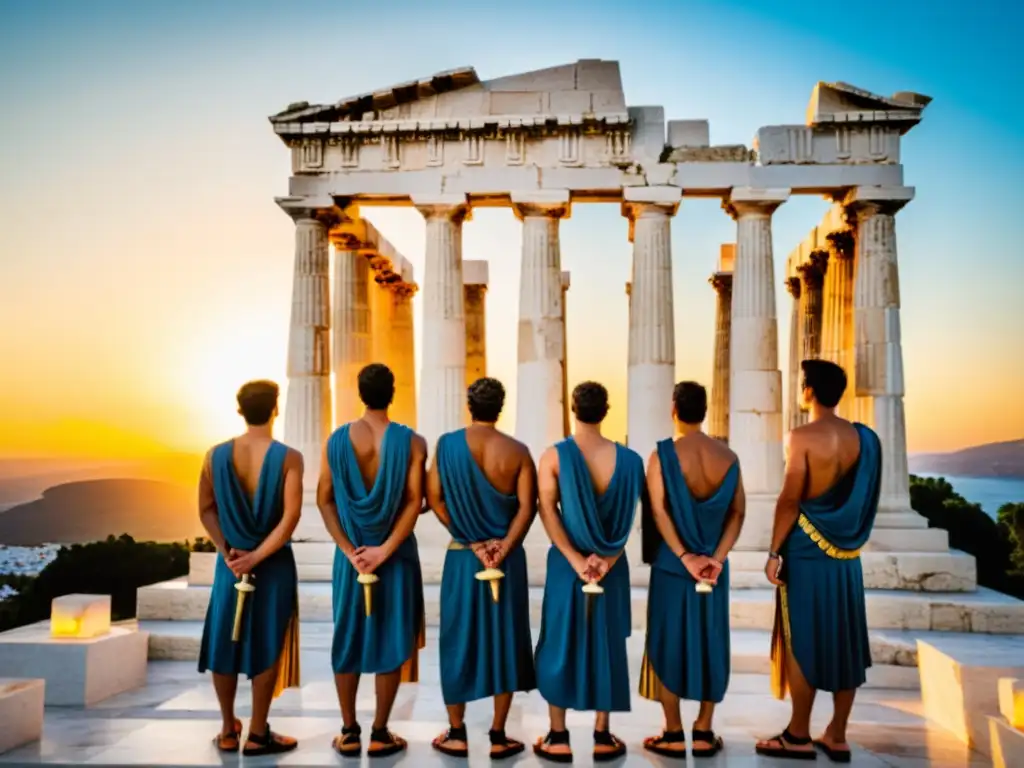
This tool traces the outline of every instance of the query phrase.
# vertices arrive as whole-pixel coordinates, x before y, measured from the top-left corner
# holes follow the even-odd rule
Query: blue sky
[[[266,373],[283,376],[292,246],[291,223],[272,203],[286,188],[289,158],[265,118],[294,100],[328,101],[456,66],[473,65],[483,79],[589,58],[618,59],[629,105],[664,105],[668,119],[709,118],[713,144],[750,143],[759,126],[800,122],[815,81],[842,80],[883,94],[912,89],[934,97],[923,120],[902,142],[906,183],[917,187],[917,199],[898,216],[910,449],[931,450],[1024,435],[1021,287],[1024,283],[1019,179],[1024,168],[1024,112],[1018,51],[1024,4],[921,2],[854,3],[640,2],[363,2],[143,2],[7,1],[0,10],[0,321],[18,332],[0,337],[0,356],[25,362],[1,368],[0,388],[23,403],[26,418],[91,417],[129,429],[161,430],[161,412],[180,423],[208,419],[215,406],[231,411],[230,396],[241,377]],[[578,206],[563,227],[563,265],[574,272],[569,301],[570,378],[606,378],[615,390],[625,382],[625,282],[630,271],[625,222],[613,206]],[[714,293],[706,283],[721,243],[734,239],[734,224],[710,200],[686,201],[673,225],[678,377],[710,381]],[[519,225],[508,211],[480,211],[465,230],[465,256],[491,260],[489,340],[492,370],[514,388]],[[788,298],[781,287],[785,257],[819,220],[827,204],[816,198],[796,198],[782,207],[773,221],[783,367],[788,339]],[[369,211],[368,215],[415,264],[422,265],[422,222],[413,211]],[[210,331],[241,325],[249,329],[235,358],[228,342],[209,343]],[[617,355],[586,353],[595,334]],[[174,446],[188,441],[180,428],[160,437]],[[40,380],[75,385],[58,396]],[[214,355],[237,364],[212,371]],[[124,387],[116,403],[100,394]]]

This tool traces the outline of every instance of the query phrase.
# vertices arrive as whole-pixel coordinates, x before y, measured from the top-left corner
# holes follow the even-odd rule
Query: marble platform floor
[[[406,754],[377,760],[342,759],[331,750],[330,741],[341,725],[329,665],[329,634],[303,636],[302,687],[285,692],[273,705],[270,721],[275,729],[301,739],[298,751],[275,758],[246,758],[219,755],[210,742],[220,725],[217,704],[209,678],[199,675],[191,662],[150,662],[147,687],[109,699],[91,708],[48,708],[42,741],[0,755],[0,768],[13,765],[164,766],[387,766],[456,768],[468,763],[438,755],[430,749],[430,740],[444,729],[446,723],[439,685],[436,631],[431,629],[421,659],[421,683],[401,687],[390,726],[411,742]],[[849,736],[854,749],[853,765],[867,768],[937,766],[948,768],[991,765],[983,756],[971,752],[948,733],[924,721],[918,692],[867,688],[854,708]],[[729,693],[716,716],[715,726],[726,742],[726,750],[714,760],[687,760],[690,764],[713,766],[786,766],[790,762],[758,758],[753,751],[754,740],[780,731],[787,719],[787,704],[771,698],[767,676],[733,675]],[[612,716],[612,730],[629,745],[629,755],[610,766],[666,766],[687,764],[646,754],[640,746],[643,738],[661,729],[660,707],[633,694],[633,712]],[[509,721],[509,735],[531,742],[547,730],[546,706],[537,692],[517,695]],[[488,765],[486,732],[491,718],[487,701],[471,705],[467,717],[471,740],[470,766]],[[569,713],[577,766],[590,766],[592,714]],[[366,729],[373,716],[373,686],[366,680],[359,694],[360,720]],[[630,660],[634,681],[639,671],[643,639],[637,632],[630,642]],[[504,763],[519,768],[547,765],[529,753]],[[244,720],[249,713],[248,685],[240,685],[238,713]],[[828,721],[830,701],[823,698],[814,723],[819,730]],[[683,705],[687,723],[695,716],[695,705]],[[829,762],[819,755],[819,765]]]

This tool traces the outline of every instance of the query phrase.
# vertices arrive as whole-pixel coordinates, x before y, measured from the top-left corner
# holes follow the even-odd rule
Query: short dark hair
[[[801,361],[801,367],[803,374],[803,388],[811,390],[816,401],[822,406],[833,409],[840,401],[847,387],[847,377],[842,367],[830,361],[818,359],[809,359]]]
[[[683,381],[676,384],[673,390],[673,402],[677,418],[685,424],[696,425],[702,424],[707,414],[707,393],[705,387],[696,382],[688,381]]]
[[[592,381],[585,381],[575,387],[572,394],[572,410],[578,421],[587,424],[600,424],[606,416],[609,409],[607,389],[600,383]]]
[[[279,387],[275,382],[268,380],[253,380],[242,385],[236,395],[239,412],[243,417],[247,425],[254,426],[261,426],[266,425],[274,414],[278,404]]]
[[[474,421],[485,423],[491,423],[496,422],[503,408],[506,395],[505,389],[500,381],[494,378],[482,377],[471,384],[467,391],[467,401],[470,414]]]
[[[385,410],[392,404],[395,392],[395,378],[393,372],[385,365],[381,363],[371,363],[360,370],[357,379],[359,396],[364,405],[371,410]]]

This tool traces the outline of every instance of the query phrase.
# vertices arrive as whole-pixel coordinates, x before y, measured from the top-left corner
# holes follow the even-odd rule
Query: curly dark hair
[[[572,394],[572,410],[578,421],[587,424],[600,424],[606,416],[609,409],[607,389],[600,383],[592,381],[585,381],[575,387]]]
[[[381,363],[372,363],[361,369],[357,378],[358,388],[360,399],[369,410],[383,410],[389,407],[393,400],[395,392],[395,378],[393,372],[385,365]]]
[[[487,377],[482,377],[471,384],[467,391],[467,400],[469,411],[473,421],[484,423],[492,423],[496,422],[503,408],[506,395],[505,388],[498,379]]]
[[[684,381],[676,384],[673,391],[673,403],[676,413],[676,417],[685,424],[702,424],[706,416],[707,410],[707,393],[705,387],[696,382]]]

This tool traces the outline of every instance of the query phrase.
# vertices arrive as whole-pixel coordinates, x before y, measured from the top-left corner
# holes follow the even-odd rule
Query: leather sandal
[[[219,733],[213,738],[213,743],[220,752],[227,753],[235,753],[239,751],[240,745],[240,739],[243,728],[242,722],[237,717],[234,721],[234,729],[232,733],[228,734]]]
[[[821,740],[815,740],[813,743],[816,748],[821,750],[831,762],[847,764],[851,762],[852,758],[850,749],[838,749],[831,746]]]
[[[659,736],[650,737],[644,740],[643,745],[644,749],[660,756],[677,759],[686,759],[686,753],[685,745],[686,741],[685,733],[682,729],[678,731],[665,731]],[[683,746],[678,749],[674,749],[664,746],[667,744],[679,744]]]
[[[626,745],[620,740],[608,731],[599,731],[595,730],[593,734],[595,746],[593,757],[594,762],[608,762],[619,758],[626,754],[627,750]],[[611,747],[611,749],[597,749],[601,747]]]
[[[243,756],[249,757],[280,754],[292,751],[297,748],[298,744],[297,740],[273,732],[268,722],[265,731],[262,735],[257,735],[250,730],[246,743],[256,744],[255,749],[245,745],[242,751]]]
[[[358,757],[361,753],[361,726],[356,722],[352,727],[342,727],[340,736],[336,736],[332,742],[332,746],[337,753],[343,756],[353,756]]]
[[[570,739],[568,730],[558,731],[550,730],[546,736],[536,742],[533,747],[533,751],[537,756],[555,763],[568,764],[573,762],[573,756],[571,749],[566,752],[552,752],[547,748],[551,746],[570,746]]]
[[[519,741],[507,737],[504,730],[499,730],[491,729],[489,732],[489,738],[491,746],[490,757],[493,760],[505,759],[524,752],[525,748],[525,744]]]
[[[464,724],[458,727],[449,726],[446,732],[433,740],[431,746],[437,751],[443,754],[454,757],[464,758],[468,757],[468,738],[466,729]],[[460,747],[456,747],[446,746],[450,742],[461,742],[466,746]]]
[[[809,761],[817,759],[817,753],[813,750],[796,750],[789,748],[787,744],[795,746],[805,746],[812,745],[812,740],[808,738],[799,738],[792,735],[787,728],[780,734],[767,740],[778,742],[779,747],[768,747],[756,746],[755,750],[758,755],[769,757]]]
[[[711,747],[703,747],[699,748],[691,746],[691,753],[693,757],[705,758],[706,757],[713,757],[724,748],[724,743],[721,737],[716,736],[713,730],[705,730],[693,729],[691,733],[691,738],[692,742],[705,742],[711,744]]]
[[[386,728],[376,729],[371,730],[370,743],[367,752],[368,757],[374,758],[390,756],[406,749],[408,744],[404,739],[393,734]]]

